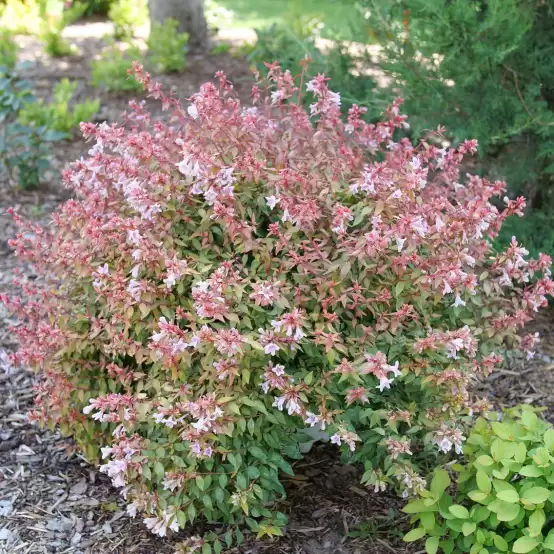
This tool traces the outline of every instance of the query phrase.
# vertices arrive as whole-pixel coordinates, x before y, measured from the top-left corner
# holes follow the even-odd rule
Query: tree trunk
[[[171,17],[179,22],[179,32],[185,32],[189,34],[189,47],[192,52],[204,51],[208,49],[209,43],[208,31],[203,8],[203,0],[149,0],[149,6],[151,22],[162,22]]]

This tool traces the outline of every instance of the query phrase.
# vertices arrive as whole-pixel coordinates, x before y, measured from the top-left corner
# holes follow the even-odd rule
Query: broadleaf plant
[[[404,537],[409,542],[428,536],[425,548],[428,554],[440,551],[448,554],[471,553],[469,554],[524,553],[540,554],[554,551],[554,429],[550,423],[537,416],[538,409],[525,405],[505,411],[504,417],[497,413],[478,418],[464,446],[465,462],[450,467],[457,474],[453,488],[448,473],[444,468],[436,471],[428,489],[422,492],[420,498],[407,504],[403,511],[413,515],[412,522],[419,524]]]

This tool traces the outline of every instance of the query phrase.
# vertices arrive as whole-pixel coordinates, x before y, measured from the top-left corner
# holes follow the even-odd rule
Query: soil
[[[130,519],[125,513],[123,500],[106,477],[72,451],[70,443],[55,431],[40,429],[27,421],[26,414],[32,404],[35,375],[23,369],[12,369],[0,377],[0,554],[173,554],[184,536],[179,535],[163,540],[150,534],[140,519]],[[333,449],[321,444],[294,466],[296,477],[284,479],[288,499],[278,508],[290,517],[284,537],[273,542],[256,541],[248,537],[245,544],[228,552],[239,554],[423,554],[422,545],[407,545],[400,540],[409,523],[400,511],[403,502],[393,496],[378,494],[359,485],[359,469],[341,463]],[[97,121],[115,121],[133,95],[100,91],[89,84],[90,62],[103,46],[102,37],[106,32],[106,22],[93,22],[68,28],[80,50],[79,56],[57,60],[47,59],[36,39],[19,36],[23,57],[35,63],[26,73],[38,96],[48,98],[57,80],[66,77],[79,81],[78,98],[99,97],[102,106]],[[533,325],[544,337],[542,351],[527,364],[496,372],[478,388],[499,406],[528,402],[547,406],[554,416],[554,343],[552,313],[547,313]],[[53,209],[68,196],[54,171],[38,191],[22,191],[0,180],[0,292],[9,292],[17,268],[32,277],[32,270],[15,259],[7,242],[15,230],[10,217],[3,215],[10,205],[24,215],[45,223]],[[251,82],[250,73],[246,61],[224,55],[191,57],[187,70],[179,74],[160,76],[165,87],[173,87],[181,98],[189,97],[220,68],[225,68],[242,98],[248,98]],[[52,152],[56,171],[87,152],[88,146],[79,138],[54,145]],[[17,323],[0,307],[0,349],[15,350],[17,342],[9,327]]]

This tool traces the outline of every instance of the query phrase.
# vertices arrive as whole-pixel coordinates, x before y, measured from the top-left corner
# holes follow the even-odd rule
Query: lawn
[[[225,25],[234,28],[258,28],[285,21],[298,20],[301,14],[306,20],[312,17],[320,19],[325,25],[322,33],[324,36],[345,39],[351,38],[351,24],[354,13],[351,0],[214,0],[213,5],[231,11],[233,15]]]

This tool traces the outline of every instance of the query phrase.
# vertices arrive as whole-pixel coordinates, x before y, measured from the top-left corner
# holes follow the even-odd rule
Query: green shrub
[[[165,20],[162,24],[153,22],[150,36],[148,40],[149,58],[154,70],[161,73],[182,71],[186,65],[186,45],[188,41],[188,34],[177,32],[178,24],[176,20],[170,18]]]
[[[554,430],[552,425],[537,416],[539,410],[527,405],[505,411],[502,418],[499,414],[490,414],[487,419],[478,418],[464,448],[465,460],[463,464],[456,464],[451,467],[458,474],[455,484],[455,491],[450,495],[450,478],[445,470],[437,471],[428,490],[423,493],[421,498],[410,502],[404,509],[419,525],[406,535],[405,540],[410,541],[427,536],[426,553],[433,554],[439,549],[446,554],[455,553],[487,554],[494,553],[541,553],[554,551]]]
[[[550,211],[543,211],[530,209],[526,213],[524,218],[516,217],[511,217],[507,219],[496,240],[499,250],[506,248],[510,244],[512,236],[526,237],[526,246],[531,256],[537,256],[539,252],[544,252],[550,255],[554,254],[554,214]]]
[[[99,100],[93,100],[87,99],[83,102],[70,106],[71,102],[78,84],[77,82],[71,82],[67,79],[62,79],[54,88],[52,102],[46,103],[42,100],[25,105],[20,113],[20,119],[22,123],[34,126],[44,127],[67,134],[74,129],[78,127],[80,123],[89,121],[98,110],[100,106]]]
[[[135,29],[145,24],[148,17],[148,11],[144,0],[114,0],[110,5],[108,11],[108,15],[114,24],[114,35],[117,40],[123,40],[127,41],[133,38]]]
[[[12,70],[15,66],[17,62],[18,48],[15,38],[11,32],[7,30],[0,31],[0,68],[4,68],[4,70]]]
[[[25,125],[18,120],[20,112],[37,101],[31,93],[31,88],[28,82],[19,78],[16,67],[13,71],[0,68],[0,169],[6,176],[10,183],[16,184],[22,188],[33,188],[38,186],[43,175],[50,165],[49,142],[58,140],[63,137],[58,133],[43,127]],[[23,63],[19,67],[24,68]]]
[[[550,0],[405,0],[398,2],[375,0],[359,0],[365,8],[370,27],[379,37],[383,46],[381,67],[393,78],[394,86],[405,99],[408,112],[414,114],[412,129],[414,138],[440,124],[445,126],[449,137],[456,144],[469,135],[478,139],[482,156],[486,156],[486,173],[501,178],[508,178],[513,192],[523,191],[532,198],[533,207],[549,204],[554,186],[554,3]]]
[[[127,74],[131,66],[133,61],[141,61],[143,56],[139,49],[131,44],[129,44],[127,49],[123,50],[116,44],[112,44],[103,51],[99,59],[93,61],[92,66],[92,84],[96,87],[101,87],[107,90],[114,91],[139,91],[143,88],[138,82]]]

